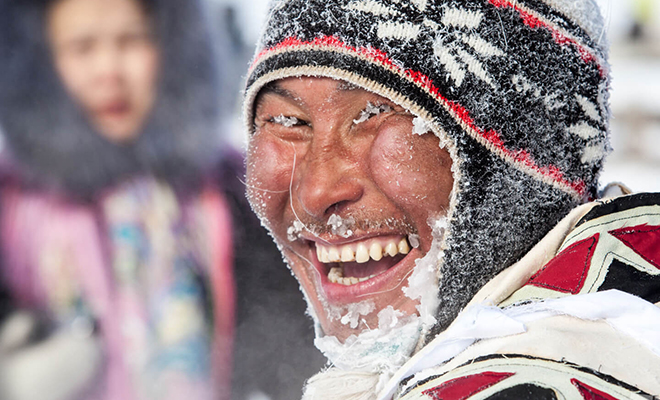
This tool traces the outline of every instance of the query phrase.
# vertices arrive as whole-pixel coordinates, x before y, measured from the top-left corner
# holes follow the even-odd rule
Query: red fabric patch
[[[444,383],[431,389],[423,391],[423,394],[430,396],[433,400],[463,400],[515,374],[513,373],[484,372],[484,373],[457,378]]]
[[[650,226],[646,224],[642,224],[634,227],[627,227],[614,230],[608,232],[622,242],[640,256],[660,270],[660,226]]]
[[[575,243],[563,251],[546,264],[543,268],[530,278],[528,284],[540,287],[545,287],[557,291],[566,293],[577,294],[583,287],[590,265],[591,259],[594,253],[599,237],[598,233],[588,238]]]
[[[620,400],[606,393],[589,386],[585,384],[574,378],[571,379],[571,383],[576,386],[582,396],[586,400]]]

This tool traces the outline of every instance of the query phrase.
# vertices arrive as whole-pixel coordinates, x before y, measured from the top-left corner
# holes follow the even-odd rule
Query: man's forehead
[[[287,89],[287,83],[295,80],[303,80],[307,81],[308,85],[314,85],[315,82],[326,82],[331,81],[334,86],[334,90],[339,93],[344,92],[352,92],[358,90],[368,92],[359,86],[344,80],[324,77],[305,76],[301,77],[294,77],[279,79],[268,83],[260,90],[256,102],[257,106],[265,94],[272,94],[293,100],[300,100],[298,93],[288,88]]]

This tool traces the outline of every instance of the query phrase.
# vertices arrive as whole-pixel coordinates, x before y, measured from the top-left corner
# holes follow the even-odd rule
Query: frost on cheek
[[[420,304],[417,307],[424,326],[429,327],[436,323],[435,315],[439,304],[438,291],[438,281],[439,283],[438,268],[443,256],[442,245],[448,224],[447,218],[445,216],[429,221],[429,223],[433,230],[433,240],[430,251],[423,257],[415,261],[416,264],[412,273],[408,280],[409,285],[402,288],[404,295],[414,300],[419,300]]]
[[[337,235],[346,238],[352,236],[353,232],[351,228],[355,223],[355,219],[352,217],[350,217],[343,219],[337,214],[332,214],[329,218],[327,223],[330,227],[332,235]]]
[[[387,112],[391,111],[391,107],[385,104],[377,106],[368,101],[366,108],[360,113],[359,118],[353,120],[353,124],[359,124],[366,121],[372,117],[379,114],[383,112]]]
[[[422,118],[418,116],[416,116],[413,120],[413,129],[412,133],[414,134],[421,135],[431,132],[431,129],[428,123]]]
[[[272,120],[273,123],[279,124],[285,127],[289,128],[300,124],[300,120],[298,118],[294,117],[285,116],[281,114],[281,115],[273,117]]]

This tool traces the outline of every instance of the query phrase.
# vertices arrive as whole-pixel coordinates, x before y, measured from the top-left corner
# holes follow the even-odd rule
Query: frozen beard
[[[448,218],[444,216],[428,221],[433,230],[433,239],[431,248],[424,257],[416,260],[413,271],[402,290],[406,296],[421,303],[416,307],[420,315],[406,315],[390,306],[378,312],[378,327],[367,327],[358,335],[351,335],[342,344],[335,336],[325,336],[317,320],[315,330],[316,335],[315,344],[324,354],[333,365],[343,370],[359,371],[381,375],[379,381],[382,385],[392,374],[410,358],[420,339],[436,322],[435,316],[439,302],[438,297],[439,269],[443,256],[443,247]],[[331,309],[330,315],[353,327],[357,327],[360,322],[360,317],[374,311],[375,305],[368,301],[350,304],[342,309]],[[413,247],[419,246],[418,237],[413,234],[407,237]]]

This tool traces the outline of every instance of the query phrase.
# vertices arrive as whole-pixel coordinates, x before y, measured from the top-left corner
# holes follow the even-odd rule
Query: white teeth
[[[398,245],[393,242],[391,242],[387,244],[385,248],[385,253],[393,257],[394,256],[398,253]]]
[[[341,261],[344,262],[349,262],[354,261],[354,257],[355,257],[353,250],[348,246],[344,246],[342,247],[341,256]]]
[[[316,243],[316,252],[318,260],[323,263],[350,262],[366,263],[370,260],[380,261],[385,256],[395,256],[398,254],[408,254],[411,249],[409,241],[405,238],[394,240],[390,239],[387,243],[383,240],[369,240],[359,243],[353,243],[340,246],[328,246]]]
[[[326,246],[316,242],[316,254],[319,261],[323,263],[339,263],[338,266],[333,266],[328,273],[328,279],[330,282],[344,285],[354,285],[358,283],[363,282],[376,276],[377,274],[361,278],[344,276],[343,262],[349,262],[366,263],[371,259],[377,261],[381,260],[385,256],[394,256],[398,254],[408,254],[410,251],[410,245],[406,238],[402,238],[397,241],[390,239],[383,249],[384,240],[374,239],[367,240],[360,243],[353,243],[341,246]]]
[[[370,257],[369,258],[369,253],[366,246],[362,243],[361,243],[357,245],[356,256],[356,262],[360,263],[364,263],[368,261]]]
[[[369,254],[372,259],[377,261],[381,260],[383,255],[383,251],[382,246],[378,243],[374,242],[371,246],[369,250]]]
[[[343,272],[342,268],[338,267],[333,267],[328,274],[328,278],[330,282],[337,283],[339,279],[343,279]]]
[[[398,247],[398,252],[401,254],[408,254],[410,250],[408,243],[406,239],[403,239],[399,242]]]
[[[359,278],[355,277],[343,277],[343,269],[340,267],[333,267],[328,274],[328,280],[333,283],[336,283],[348,286],[350,285],[354,285],[358,283],[363,282],[376,276],[377,275],[373,275],[366,277]]]
[[[331,262],[336,262],[340,261],[340,256],[339,251],[337,247],[331,247],[328,251],[328,260]]]

